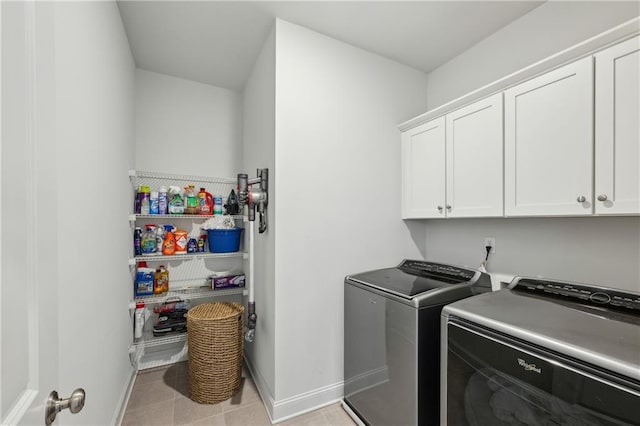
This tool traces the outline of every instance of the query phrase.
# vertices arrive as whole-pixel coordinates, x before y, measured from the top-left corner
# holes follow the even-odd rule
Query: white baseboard
[[[288,398],[274,402],[273,409],[273,423],[278,423],[311,411],[333,404],[342,400],[344,387],[342,381]]]
[[[291,397],[280,400],[275,400],[268,387],[263,377],[251,362],[251,360],[245,355],[245,360],[246,364],[260,395],[272,424],[278,423],[303,414],[326,406],[341,401],[343,396],[343,382],[341,382],[329,385]]]
[[[273,412],[274,400],[273,396],[270,391],[264,378],[257,370],[245,352],[244,356],[244,360],[248,370],[251,375],[255,385],[266,409],[267,413],[272,424],[274,423],[273,418]]]
[[[121,425],[123,420],[126,409],[135,381],[137,371],[134,367],[131,371],[131,374],[128,381],[125,385],[117,406],[119,409],[115,411],[111,424],[116,425]]]

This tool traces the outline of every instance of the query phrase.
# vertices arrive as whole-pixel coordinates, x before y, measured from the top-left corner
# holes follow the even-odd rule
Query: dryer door
[[[447,400],[443,410],[447,424],[464,425],[554,424],[563,425],[640,425],[640,384],[629,381],[544,351],[538,348],[530,347],[518,341],[468,323],[459,323],[454,319],[450,319],[447,328]]]

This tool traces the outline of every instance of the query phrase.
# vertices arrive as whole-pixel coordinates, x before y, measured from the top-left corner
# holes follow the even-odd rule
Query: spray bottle
[[[162,255],[175,255],[176,241],[174,233],[173,235],[174,228],[172,225],[164,225],[165,229],[165,236],[162,247]]]
[[[184,214],[184,202],[180,194],[182,190],[176,186],[171,186],[169,191],[172,196],[169,202],[169,214]]]

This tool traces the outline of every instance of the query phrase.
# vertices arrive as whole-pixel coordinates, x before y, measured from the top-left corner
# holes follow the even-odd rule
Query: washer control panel
[[[623,308],[630,309],[636,313],[640,313],[640,294],[613,289],[595,286],[590,286],[581,284],[557,281],[552,281],[530,278],[515,278],[509,288],[513,290],[530,292],[542,295],[555,296],[568,299],[573,299],[579,303],[610,308]]]
[[[416,260],[404,260],[399,266],[400,269],[409,270],[409,271],[419,275],[436,275],[449,277],[458,279],[462,282],[471,280],[475,275],[476,271],[438,263]]]

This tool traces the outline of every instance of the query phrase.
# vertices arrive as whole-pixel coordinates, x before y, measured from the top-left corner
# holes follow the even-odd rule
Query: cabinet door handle
[[[450,211],[451,211],[452,207],[451,205],[446,205],[447,210]]]
[[[586,200],[585,196],[579,196],[577,199],[578,202],[580,203],[584,203]]]
[[[606,194],[600,194],[602,195],[598,195],[597,199],[598,201],[602,201],[603,202],[607,200],[608,198]]]
[[[443,208],[442,206],[438,205],[437,208],[439,212],[442,212]]]

